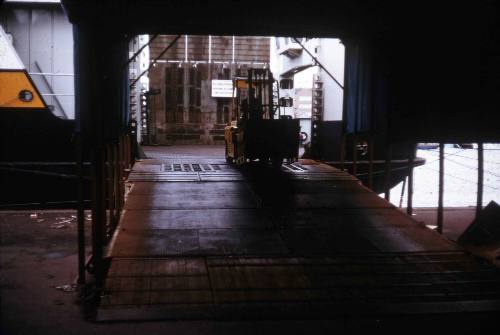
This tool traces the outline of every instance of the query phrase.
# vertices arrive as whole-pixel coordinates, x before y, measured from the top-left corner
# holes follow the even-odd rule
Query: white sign
[[[220,97],[229,98],[233,97],[233,84],[232,80],[212,80],[212,97]]]

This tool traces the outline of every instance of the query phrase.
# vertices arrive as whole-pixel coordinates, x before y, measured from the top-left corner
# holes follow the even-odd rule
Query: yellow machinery
[[[0,69],[0,108],[47,108],[44,102],[32,81],[26,70],[12,70]]]
[[[295,120],[280,113],[280,105],[274,103],[273,86],[275,81],[269,69],[249,69],[247,78],[234,78],[233,83],[236,94],[234,98],[236,109],[236,120],[232,121],[225,129],[226,161],[241,164],[257,160],[264,165],[271,161],[274,167],[280,167],[284,159],[290,162],[297,161],[300,136],[299,120]]]
[[[47,107],[42,97],[33,83],[21,60],[20,60],[11,43],[0,25],[0,109],[44,109]]]

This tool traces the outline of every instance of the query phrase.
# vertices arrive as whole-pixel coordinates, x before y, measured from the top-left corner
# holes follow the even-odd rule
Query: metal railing
[[[85,240],[85,213],[84,190],[83,159],[83,143],[80,135],[76,135],[76,148],[78,183],[78,204],[77,211],[78,233],[78,284],[83,285],[87,284],[86,274],[91,273],[95,278],[97,287],[101,286],[106,270],[106,261],[104,251],[111,240],[122,215],[126,192],[125,183],[128,174],[134,162],[134,138],[132,134],[127,133],[118,137],[116,141],[106,143],[101,147],[93,148],[91,154],[91,179],[92,197],[91,206],[92,224],[91,229],[92,241],[90,258],[86,259]]]

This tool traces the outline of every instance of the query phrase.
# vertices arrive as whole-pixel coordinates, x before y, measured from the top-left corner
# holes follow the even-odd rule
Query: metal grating
[[[236,169],[219,164],[201,162],[193,163],[180,162],[176,163],[156,165],[156,169],[142,169],[136,166],[129,176],[129,181],[239,181],[244,179],[241,173]],[[282,171],[286,173],[289,179],[294,180],[311,181],[320,180],[331,181],[336,180],[341,181],[345,180],[354,181],[357,179],[352,176],[339,170],[329,169],[326,171],[315,169],[309,169],[297,163],[282,165]]]
[[[134,173],[134,172],[129,175],[128,180],[132,182],[147,181],[153,182],[168,181],[200,181],[198,173],[180,172],[171,172],[149,173]]]
[[[282,167],[283,170],[289,172],[307,171],[307,169],[305,167],[297,165],[293,163],[291,164],[284,164]]]
[[[456,312],[498,311],[500,307],[499,270],[482,264],[463,252],[425,252],[421,253],[364,253],[298,257],[283,256],[267,257],[178,257],[156,258],[116,258],[112,260],[98,314],[98,320],[113,320],[128,317],[127,308],[141,306],[140,314],[136,308],[131,315],[137,319],[164,319],[174,316],[180,319],[201,318],[260,318],[278,319],[285,315],[289,317],[330,317],[340,312],[344,313],[372,315],[401,315],[418,313],[433,314]],[[272,308],[278,305],[283,314]],[[167,313],[155,313],[156,309]],[[239,306],[234,311],[232,306]]]
[[[191,163],[175,163],[171,164],[162,164],[162,171],[167,172],[207,172],[220,171],[222,170],[219,164],[211,164]]]
[[[204,163],[186,163],[176,163],[156,165],[157,168],[153,169],[141,169],[140,166],[136,166],[127,179],[132,182],[138,182],[143,181],[147,182],[178,181],[240,181],[244,179],[240,172],[234,169],[223,169],[220,164]]]

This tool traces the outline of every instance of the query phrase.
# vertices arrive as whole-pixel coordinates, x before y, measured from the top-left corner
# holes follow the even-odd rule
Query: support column
[[[104,29],[96,22],[92,24],[84,23],[77,23],[74,30],[75,42],[75,84],[76,118],[77,131],[81,132],[85,147],[89,148],[91,160],[91,179],[92,191],[91,195],[92,221],[92,261],[91,265],[95,275],[96,283],[98,290],[102,285],[105,271],[104,248],[113,225],[107,225],[107,208],[112,209],[112,204],[107,202],[106,193],[107,188],[109,197],[113,197],[111,189],[106,180],[106,147],[125,131],[127,119],[127,105],[123,103],[128,96],[122,86],[126,87],[127,81],[126,71],[121,66],[127,59],[127,40],[122,34]],[[112,153],[108,152],[109,164],[112,164]],[[113,179],[112,171],[108,170],[109,178]]]
[[[98,288],[102,283],[102,277],[104,269],[103,256],[103,237],[106,217],[105,207],[104,151],[103,140],[103,115],[105,111],[101,103],[102,91],[102,77],[100,61],[102,57],[100,46],[99,34],[94,27],[84,24],[79,24],[74,27],[75,54],[75,111],[76,127],[81,136],[78,141],[81,149],[84,145],[90,149],[91,165],[91,197],[92,225],[91,229],[92,237],[92,260],[91,264]],[[82,225],[79,229],[79,245],[84,239]],[[83,219],[82,209],[79,209],[79,221]],[[79,272],[84,271],[79,258],[80,265]],[[82,258],[82,250],[79,250],[79,257]]]

